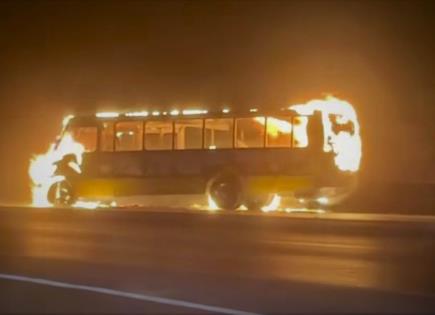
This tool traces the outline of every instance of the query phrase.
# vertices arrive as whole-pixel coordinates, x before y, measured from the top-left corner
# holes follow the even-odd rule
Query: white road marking
[[[105,288],[85,285],[75,284],[43,279],[24,276],[0,273],[0,279],[12,280],[49,286],[54,287],[92,292],[115,296],[138,300],[169,305],[200,310],[215,313],[237,315],[260,315],[255,313],[231,309],[227,308],[196,303],[180,300],[158,297],[136,293],[128,292]]]

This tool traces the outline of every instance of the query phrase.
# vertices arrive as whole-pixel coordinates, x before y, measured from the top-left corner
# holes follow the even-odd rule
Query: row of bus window
[[[160,120],[150,121],[111,121],[103,122],[100,131],[100,151],[110,152],[115,151],[166,150],[203,149],[253,148],[272,147],[304,147],[308,146],[307,127],[308,120],[306,116],[277,118],[267,117],[200,119],[186,119],[174,121],[164,121]],[[98,127],[75,127],[72,131],[74,138],[85,146],[86,151],[95,151],[97,147]]]

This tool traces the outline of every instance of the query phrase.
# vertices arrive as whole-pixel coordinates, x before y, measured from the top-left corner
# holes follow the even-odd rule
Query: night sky
[[[29,198],[27,171],[28,161],[32,154],[45,151],[59,129],[62,115],[72,112],[119,109],[187,107],[200,104],[206,108],[229,106],[233,108],[257,107],[262,108],[281,107],[322,97],[329,92],[354,104],[360,117],[363,136],[363,160],[362,177],[375,180],[415,182],[435,182],[434,152],[435,72],[435,1],[245,1],[44,1],[1,1],[0,6],[0,145],[2,178],[0,200],[25,200]]]

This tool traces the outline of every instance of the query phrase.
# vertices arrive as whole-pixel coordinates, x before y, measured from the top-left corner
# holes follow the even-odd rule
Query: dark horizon
[[[433,138],[435,101],[434,92],[434,3],[430,1],[194,1],[58,1],[5,1],[0,3],[0,37],[3,48],[0,52],[0,98],[2,173],[4,177],[0,199],[23,200],[28,194],[27,165],[31,156],[45,151],[59,129],[62,116],[72,111],[153,107],[169,108],[200,104],[205,107],[231,106],[236,108],[282,106],[309,101],[329,93],[353,103],[359,115],[363,140],[362,176],[375,180],[435,183]]]

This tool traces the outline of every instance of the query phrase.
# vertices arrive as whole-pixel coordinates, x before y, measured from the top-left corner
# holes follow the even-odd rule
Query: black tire
[[[246,206],[248,210],[258,211],[262,209],[264,207],[270,204],[273,199],[274,194],[250,194],[244,197],[244,205]]]
[[[49,202],[55,206],[70,206],[74,203],[76,199],[74,195],[73,188],[69,182],[65,180],[63,180],[53,184],[50,188],[47,194],[47,198]]]
[[[241,204],[242,196],[242,187],[241,183],[239,179],[236,175],[232,174],[220,174],[210,180],[207,189],[207,193],[213,200],[220,209],[229,210],[234,210],[238,208]]]

